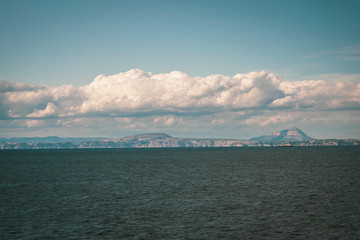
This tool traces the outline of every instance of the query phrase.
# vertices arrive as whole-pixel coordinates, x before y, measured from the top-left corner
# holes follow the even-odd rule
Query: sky
[[[301,1],[275,0],[234,1],[226,0],[217,1],[133,0],[129,1],[93,0],[0,0],[0,137],[39,136],[86,137],[122,137],[134,134],[152,132],[165,132],[173,136],[184,137],[204,137],[245,139],[296,126],[314,138],[360,138],[360,14],[360,1],[334,0]]]

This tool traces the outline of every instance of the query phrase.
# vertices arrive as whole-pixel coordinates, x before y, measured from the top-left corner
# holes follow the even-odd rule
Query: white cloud
[[[99,75],[93,82],[86,86],[76,87],[69,85],[57,87],[21,88],[12,87],[10,91],[1,92],[3,103],[2,114],[10,118],[17,117],[46,117],[51,115],[64,116],[101,115],[157,115],[161,113],[182,114],[186,113],[223,112],[221,111],[263,107],[283,95],[278,86],[280,81],[274,74],[263,72],[253,72],[245,74],[238,74],[233,77],[218,75],[213,75],[205,77],[191,77],[184,73],[176,71],[170,73],[156,74],[148,73],[138,69],[134,69],[129,71],[110,76]]]
[[[218,75],[213,75],[205,77],[191,77],[184,73],[176,71],[170,73],[156,74],[148,73],[138,69],[134,69],[129,71],[110,76],[99,75],[93,82],[88,85],[80,87],[75,87],[71,85],[66,85],[58,87],[35,87],[28,85],[5,82],[0,82],[5,88],[0,92],[2,116],[10,118],[26,117],[39,118],[54,116],[64,117],[70,116],[103,115],[101,116],[146,115],[200,113],[235,111],[246,109],[266,109],[283,107],[292,108],[311,108],[322,109],[345,108],[359,108],[360,98],[360,84],[355,81],[336,81],[329,83],[322,80],[309,80],[293,82],[282,81],[273,74],[265,72],[254,72],[243,74],[238,74],[233,77]]]
[[[278,80],[275,75],[264,72],[256,72],[245,74],[239,74],[233,77],[229,77],[220,75],[213,75],[206,77],[191,77],[184,73],[177,71],[165,74],[152,74],[136,69],[123,73],[116,74],[108,77],[100,75],[89,85],[81,88],[85,98],[79,109],[81,113],[117,112],[119,113],[140,112],[172,112],[176,113],[196,111],[198,112],[209,111],[218,111],[218,109],[238,109],[255,107],[259,107],[271,101],[275,98],[281,96],[281,91],[277,89]]]
[[[329,83],[322,80],[304,80],[306,81],[288,82],[285,81],[279,84],[279,89],[286,95],[282,98],[279,98],[273,101],[269,106],[272,107],[289,107],[298,109],[301,108],[330,109],[342,109],[353,108],[360,109],[360,83],[352,81],[341,81]]]
[[[252,117],[246,120],[245,123],[251,125],[265,126],[272,125],[276,125],[280,123],[285,123],[294,121],[295,119],[299,117],[298,114],[286,113],[281,113],[271,116],[258,116]]]
[[[183,130],[195,134],[199,131],[205,132],[209,129],[221,133],[225,128],[231,136],[236,134],[233,129],[257,127],[272,127],[285,124],[292,126],[305,121],[311,121],[311,117],[317,121],[327,121],[327,116],[318,115],[315,119],[313,112],[323,112],[330,111],[335,112],[329,117],[343,116],[345,111],[353,111],[358,112],[360,108],[360,75],[353,75],[349,78],[342,79],[340,74],[338,81],[335,74],[330,82],[321,79],[291,82],[282,80],[272,73],[262,72],[255,72],[239,74],[232,77],[218,74],[204,77],[192,77],[182,72],[176,71],[170,73],[152,74],[138,69],[134,69],[129,71],[109,76],[99,75],[89,85],[78,87],[67,85],[56,87],[40,86],[0,81],[0,118],[13,127],[17,122],[19,127],[37,128],[42,126],[57,129],[61,128],[69,132],[73,129],[82,134],[86,132],[92,135],[106,128],[109,134],[113,134],[114,129],[125,131],[167,131],[171,129]],[[359,118],[348,114],[345,121],[355,125]],[[2,128],[7,127],[4,121]]]
[[[212,125],[221,125],[225,123],[225,120],[221,119],[213,119],[211,122]]]
[[[164,116],[156,117],[153,119],[153,123],[156,125],[160,125],[167,126],[167,127],[172,126],[176,124],[181,124],[183,122],[183,118],[179,117],[177,117],[170,115],[172,116]]]
[[[47,117],[54,115],[56,113],[57,109],[56,105],[54,103],[50,102],[51,103],[48,103],[45,109],[41,110],[35,109],[33,113],[26,115],[26,117],[34,118],[38,118]]]
[[[25,126],[30,128],[33,127],[37,127],[45,125],[45,121],[43,120],[25,120]]]
[[[313,54],[305,56],[300,57],[300,59],[308,59],[317,58],[325,56],[335,56],[335,59],[343,61],[359,61],[360,59],[360,46],[350,46],[348,47],[340,48],[327,51]]]
[[[36,89],[35,87],[29,84],[23,83],[18,83],[1,80],[0,81],[0,93],[5,92],[9,92],[26,91],[32,91]]]
[[[323,80],[330,83],[333,82],[345,81],[346,82],[359,82],[360,80],[360,74],[353,74],[335,73],[332,73],[328,74],[322,74],[307,76],[304,77],[304,79],[312,79]]]

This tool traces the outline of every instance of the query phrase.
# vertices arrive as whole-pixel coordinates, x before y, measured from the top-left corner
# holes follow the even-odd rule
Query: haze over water
[[[0,239],[44,239],[48,238],[69,239],[307,239],[356,239],[360,237],[359,207],[360,201],[360,147],[296,147],[292,148],[235,148],[119,149],[45,150],[22,150],[0,151]]]

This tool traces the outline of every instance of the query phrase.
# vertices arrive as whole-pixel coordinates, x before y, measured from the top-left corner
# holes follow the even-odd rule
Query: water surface
[[[295,147],[293,148],[198,148],[152,149],[102,149],[56,150],[18,150],[0,151],[0,239],[7,239],[210,239],[360,239],[360,147]]]

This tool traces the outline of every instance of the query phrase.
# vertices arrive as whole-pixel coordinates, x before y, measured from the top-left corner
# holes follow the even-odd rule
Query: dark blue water
[[[22,150],[0,151],[0,239],[205,239],[360,239],[360,147],[295,147],[293,148],[214,148],[192,149],[104,149],[86,150]]]

